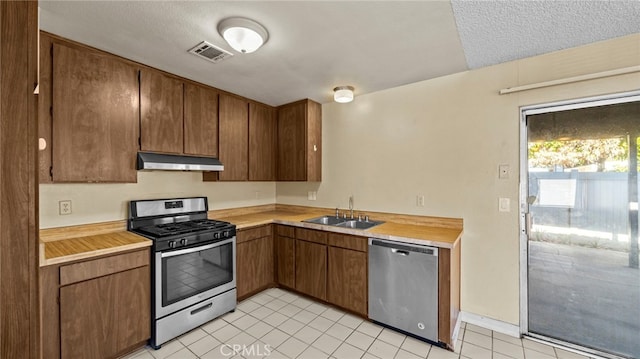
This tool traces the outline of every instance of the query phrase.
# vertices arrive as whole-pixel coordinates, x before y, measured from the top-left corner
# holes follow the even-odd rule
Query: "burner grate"
[[[190,233],[206,231],[219,229],[228,226],[229,223],[220,221],[205,219],[195,220],[182,222],[168,223],[144,227],[137,229],[140,231],[154,236],[159,238],[169,236]]]

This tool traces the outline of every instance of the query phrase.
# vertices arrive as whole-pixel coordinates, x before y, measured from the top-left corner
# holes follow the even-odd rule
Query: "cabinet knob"
[[[313,148],[314,152],[317,152],[317,147],[314,143]]]
[[[47,143],[46,139],[42,138],[39,138],[38,141],[38,149],[41,151],[46,149],[47,147]]]

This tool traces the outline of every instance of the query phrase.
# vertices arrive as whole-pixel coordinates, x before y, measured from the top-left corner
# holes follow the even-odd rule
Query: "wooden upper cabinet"
[[[218,173],[219,180],[224,181],[248,181],[248,101],[237,97],[221,94],[219,97],[219,158],[224,166],[224,171]]]
[[[42,150],[38,150],[39,172],[38,178],[40,183],[48,183],[52,182],[51,172],[52,164],[52,101],[52,40],[48,35],[40,33],[39,64],[40,68],[39,75],[39,95],[37,96],[38,104],[38,137],[46,142],[46,147]]]
[[[278,136],[277,181],[321,181],[321,105],[311,100],[303,100],[278,107]]]
[[[139,121],[138,69],[111,56],[57,44],[53,44],[52,98],[53,108],[52,135],[53,139],[52,156],[53,182],[137,182],[137,174],[135,166],[139,132]]]
[[[158,71],[143,69],[140,73],[140,89],[141,101],[140,118],[141,140],[141,150],[144,151],[183,154],[183,81],[165,75]]]
[[[252,103],[249,105],[249,181],[276,181],[277,130],[277,113],[275,108]]]
[[[184,83],[184,153],[188,155],[197,155],[214,157],[218,155],[218,93],[212,89],[188,83]]]

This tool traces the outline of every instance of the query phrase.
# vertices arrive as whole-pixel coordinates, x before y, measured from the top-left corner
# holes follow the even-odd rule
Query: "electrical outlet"
[[[499,165],[499,179],[508,179],[510,175],[510,169],[509,165],[505,164],[501,164],[503,165]]]
[[[255,191],[255,199],[259,199],[260,193],[260,191]]]
[[[420,207],[424,207],[425,205],[425,196],[423,195],[417,195],[416,198],[416,206]]]
[[[317,192],[315,191],[308,191],[308,200],[315,201],[317,198]]]
[[[59,201],[59,215],[67,215],[72,214],[72,204],[71,200],[62,200],[64,201]]]
[[[510,212],[510,199],[508,198],[499,198],[499,211],[502,212]]]

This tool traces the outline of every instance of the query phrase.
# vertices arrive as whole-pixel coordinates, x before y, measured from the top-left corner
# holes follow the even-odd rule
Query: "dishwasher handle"
[[[398,248],[393,248],[391,249],[392,253],[393,253],[404,256],[408,256],[409,255],[409,251],[397,249]]]
[[[438,256],[438,248],[429,246],[409,244],[410,243],[392,241],[382,240],[373,238],[369,238],[369,245],[374,246],[390,248],[392,253],[400,255],[407,256],[412,252],[419,253],[425,255]]]

